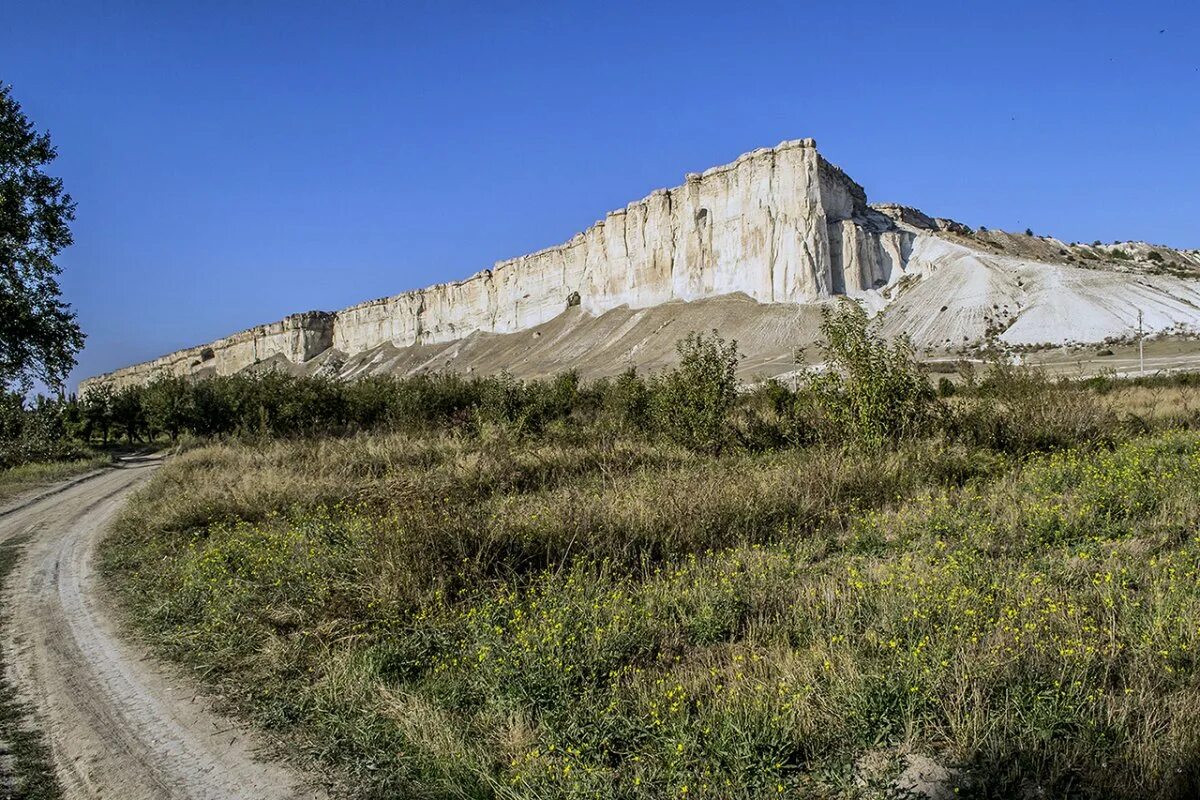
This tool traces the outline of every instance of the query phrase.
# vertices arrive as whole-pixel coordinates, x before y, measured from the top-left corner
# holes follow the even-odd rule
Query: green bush
[[[631,367],[612,380],[600,382],[596,388],[601,408],[600,413],[601,421],[604,426],[616,432],[628,434],[647,430],[651,424],[651,388],[638,374],[635,368]]]
[[[739,444],[745,449],[757,452],[775,450],[812,444],[816,440],[817,428],[813,423],[811,403],[806,403],[805,395],[799,395],[778,379],[770,379],[741,394],[738,405],[733,415],[733,427]]]
[[[709,335],[693,332],[676,345],[680,360],[679,366],[663,375],[655,382],[653,394],[653,415],[659,429],[671,440],[690,449],[716,453],[728,447],[733,437],[729,418],[738,396],[737,366],[740,359],[736,341],[726,342],[715,330]]]
[[[108,443],[115,434],[130,443],[189,435],[202,438],[349,435],[362,431],[455,431],[463,434],[532,437],[565,443],[597,438],[633,437],[648,441],[657,436],[698,452],[719,453],[735,447],[756,452],[806,446],[818,441],[883,447],[902,440],[948,433],[952,439],[1006,452],[1023,453],[1112,439],[1114,419],[1097,405],[1098,382],[1050,382],[1035,371],[996,362],[980,382],[967,363],[961,387],[944,378],[934,387],[905,338],[890,343],[858,305],[846,302],[825,311],[822,326],[826,368],[803,377],[794,388],[772,378],[744,391],[737,377],[739,358],[736,342],[726,342],[717,334],[692,334],[677,344],[680,360],[676,369],[645,379],[632,368],[615,377],[586,382],[574,370],[541,380],[522,380],[506,374],[480,377],[449,373],[370,377],[349,381],[321,375],[305,376],[274,370],[210,378],[160,377],[143,386],[94,386],[80,400],[53,401],[55,427],[45,429],[40,446],[21,432],[33,411],[14,399],[0,417],[0,442],[25,441],[5,445],[7,452],[48,452],[45,436],[62,436],[65,444]]]
[[[1118,421],[1114,414],[1101,406],[1097,398],[1097,390],[1087,383],[1053,380],[1040,371],[997,360],[991,364],[972,396],[957,407],[951,416],[950,437],[967,444],[1017,455],[1084,445],[1105,445],[1115,442],[1118,431]]]
[[[940,426],[943,409],[929,383],[909,341],[903,337],[889,344],[858,304],[848,301],[822,310],[821,331],[826,340],[823,346],[828,360],[824,371],[808,375],[807,388],[815,401],[817,413],[824,417],[828,435],[874,447],[935,432]]]

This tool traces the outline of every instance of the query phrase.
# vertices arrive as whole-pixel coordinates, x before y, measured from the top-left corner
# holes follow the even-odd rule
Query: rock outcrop
[[[819,155],[811,138],[747,153],[732,163],[687,176],[682,186],[655,192],[614,212],[564,244],[499,263],[469,278],[356,305],[333,313],[310,311],[82,382],[81,392],[100,383],[143,383],[158,375],[195,376],[223,375],[261,366],[352,377],[377,372],[410,372],[428,369],[508,370],[527,375],[574,367],[602,375],[630,365],[661,366],[673,353],[672,342],[693,328],[719,327],[738,336],[748,367],[770,374],[794,369],[794,349],[816,340],[815,305],[839,294],[857,298],[884,315],[885,332],[908,335],[920,349],[949,351],[988,341],[1020,346],[1107,340],[1129,336],[1141,312],[1149,332],[1200,330],[1200,253],[1138,243],[1070,245],[1053,238],[980,230],[896,204],[868,205],[864,189]]]
[[[159,375],[185,376],[190,375],[206,376],[231,374],[254,364],[281,357],[292,363],[303,363],[328,350],[333,342],[335,315],[327,312],[312,311],[290,315],[279,321],[258,326],[217,340],[211,343],[184,349],[155,359],[82,381],[79,390],[84,393],[89,386],[106,383],[116,388],[129,384],[144,383]]]
[[[348,356],[387,344],[402,347],[457,341],[473,333],[512,333],[546,323],[574,305],[593,316],[625,305],[633,309],[740,293],[760,303],[799,304],[878,288],[901,277],[913,234],[867,206],[864,189],[819,155],[811,138],[749,152],[730,164],[687,175],[683,186],[658,191],[615,212],[561,245],[502,262],[467,279],[368,302],[333,313],[309,312],[85,381],[81,389],[103,380],[117,385],[144,381],[155,375],[229,374],[280,354],[292,363],[302,363],[330,348]]]

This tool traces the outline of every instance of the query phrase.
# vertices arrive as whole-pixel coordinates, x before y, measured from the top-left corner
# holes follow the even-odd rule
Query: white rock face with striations
[[[876,281],[879,234],[860,229],[853,220],[867,213],[864,190],[818,155],[813,140],[801,140],[749,153],[731,164],[688,176],[683,187],[658,191],[615,212],[564,244],[504,262],[469,279],[353,306],[335,314],[333,347],[350,354],[388,342],[401,346],[453,341],[473,332],[510,333],[545,323],[576,303],[594,315],[622,306],[641,309],[674,300],[691,300],[741,292],[762,303],[802,303],[828,296],[845,282],[830,253],[846,251],[873,271],[864,280]],[[864,279],[856,276],[850,282],[857,287]],[[840,239],[831,247],[831,233]]]
[[[898,205],[868,206],[863,188],[819,155],[811,138],[747,153],[732,163],[687,176],[682,186],[655,192],[616,211],[564,244],[506,261],[469,278],[356,305],[334,313],[308,312],[84,381],[80,391],[98,384],[142,383],[158,375],[228,375],[261,363],[297,365],[356,363],[353,374],[362,374],[365,362],[380,370],[406,371],[453,366],[463,347],[437,347],[483,335],[514,334],[568,318],[578,327],[584,319],[738,295],[769,311],[770,322],[756,327],[748,321],[757,313],[751,305],[726,321],[751,331],[771,330],[762,347],[779,348],[788,334],[785,318],[813,320],[802,309],[840,294],[861,299],[877,311],[890,305],[910,313],[889,315],[888,328],[911,334],[921,346],[941,346],[981,339],[1025,313],[1029,319],[1012,341],[1070,339],[1043,318],[1063,311],[1046,291],[1042,310],[1024,308],[1020,303],[1034,297],[1038,270],[1051,270],[1049,284],[1063,284],[1063,265],[1008,258],[990,251],[1023,248],[1039,259],[1066,252],[1056,240],[980,240],[965,226]],[[1193,280],[1176,275],[1156,281],[1152,291],[1172,297],[1162,318],[1174,325],[1200,324],[1200,294]],[[1083,338],[1101,339],[1124,327],[1131,304],[1088,300],[1107,317],[1085,330]],[[478,361],[480,369],[511,369],[542,362],[525,350],[492,347],[495,357]],[[952,310],[938,302],[936,280],[905,302],[912,280],[923,283],[944,268],[944,290],[963,295]],[[649,339],[671,323],[669,314],[653,333],[639,332],[621,355],[631,364],[636,353],[652,351]],[[1179,269],[1200,269],[1200,254],[1165,250]],[[645,315],[634,315],[613,329],[631,337]],[[1078,256],[1103,261],[1112,253],[1086,247]],[[1003,315],[991,299],[999,292],[1007,301]],[[1110,271],[1090,283],[1103,285],[1120,272]],[[550,359],[543,368],[572,366]],[[572,334],[556,328],[556,342]],[[1087,276],[1065,283],[1087,286]],[[753,355],[756,342],[743,341]],[[573,352],[588,353],[579,341]],[[1019,291],[1011,285],[1023,273]]]
[[[811,138],[748,153],[730,164],[687,176],[683,186],[656,192],[615,212],[562,245],[506,261],[464,280],[363,303],[332,314],[317,312],[302,314],[86,381],[137,382],[156,374],[232,373],[280,353],[293,364],[307,361],[330,347],[347,356],[386,344],[402,347],[455,341],[476,332],[509,334],[545,323],[575,304],[593,316],[622,306],[645,308],[677,300],[689,301],[741,292],[759,303],[798,304],[881,286],[901,275],[912,236],[867,207],[863,189],[819,155]]]

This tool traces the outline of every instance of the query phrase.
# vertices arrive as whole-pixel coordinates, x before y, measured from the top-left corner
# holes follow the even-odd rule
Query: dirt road
[[[156,661],[120,631],[114,614],[98,592],[95,549],[104,528],[129,493],[158,467],[155,459],[134,460],[17,508],[0,511],[0,542],[28,536],[24,552],[6,587],[4,602],[9,621],[3,637],[9,675],[34,710],[36,722],[45,733],[53,754],[54,766],[67,798],[220,798],[314,798],[322,796],[292,769],[254,755],[259,742],[248,731],[215,712],[186,677]]]

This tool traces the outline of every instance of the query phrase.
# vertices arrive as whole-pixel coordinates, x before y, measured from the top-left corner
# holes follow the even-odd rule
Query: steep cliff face
[[[308,312],[85,381],[80,391],[99,383],[141,383],[160,375],[228,375],[259,364],[308,372],[318,369],[343,376],[449,368],[485,371],[506,369],[525,376],[576,367],[592,374],[607,374],[633,364],[653,368],[673,358],[673,342],[692,328],[716,327],[739,340],[748,368],[775,375],[793,368],[795,348],[815,342],[818,314],[814,304],[842,294],[884,313],[884,331],[906,335],[929,352],[954,350],[987,341],[1021,345],[1098,341],[1128,336],[1141,314],[1148,332],[1200,331],[1200,253],[1135,243],[1082,245],[968,227],[895,204],[869,206],[863,188],[819,155],[813,141],[806,138],[751,152],[729,164],[686,176],[682,186],[657,191],[618,210],[561,245],[505,261],[467,279],[367,302],[334,313]]]
[[[440,285],[351,307],[337,313],[333,347],[350,354],[388,342],[401,346],[450,342],[473,332],[507,333],[527,329],[551,319],[575,302],[594,315],[625,305],[641,309],[674,300],[689,300],[741,292],[761,302],[800,303],[828,296],[839,281],[830,258],[829,224],[842,223],[852,227],[851,219],[867,212],[864,190],[818,155],[813,140],[800,140],[746,154],[731,164],[688,176],[683,187],[658,191],[615,212],[562,245],[506,261],[461,282]]]
[[[292,363],[302,363],[329,349],[333,343],[334,315],[326,312],[314,311],[291,315],[279,321],[259,326],[217,340],[209,344],[184,349],[150,361],[128,367],[81,382],[80,391],[86,391],[89,386],[105,382],[117,389],[125,385],[143,383],[158,375],[221,375],[232,374],[258,362],[277,357],[281,357]]]
[[[863,189],[819,155],[811,138],[747,153],[733,163],[686,176],[683,186],[655,192],[614,212],[562,245],[502,262],[470,278],[357,305],[332,314],[313,311],[84,382],[107,380],[116,384],[145,380],[155,374],[231,373],[278,354],[298,364],[331,347],[349,356],[386,344],[402,347],[453,342],[474,333],[513,333],[545,323],[574,305],[594,316],[625,305],[632,309],[741,293],[760,303],[802,304],[842,293],[855,294],[887,284],[901,276],[913,234],[868,207]]]

